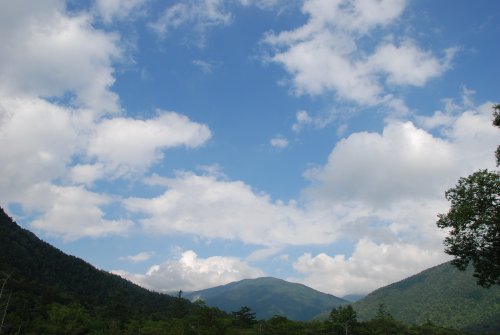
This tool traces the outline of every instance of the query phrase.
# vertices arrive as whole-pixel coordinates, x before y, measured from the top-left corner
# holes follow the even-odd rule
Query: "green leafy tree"
[[[52,304],[48,312],[48,319],[46,325],[47,329],[47,333],[54,334],[87,334],[91,328],[91,318],[87,311],[78,303],[73,303],[69,305]]]
[[[189,301],[186,299],[182,297],[183,292],[184,291],[180,290],[175,298],[174,303],[173,301],[172,311],[173,317],[176,318],[180,319],[184,317],[189,313],[188,309]]]
[[[493,121],[493,125],[500,128],[500,104],[496,104],[498,105],[493,106],[493,117],[494,117]],[[496,150],[495,154],[496,156],[497,166],[500,166],[500,145],[499,145]]]
[[[343,335],[353,334],[353,330],[357,324],[357,315],[356,311],[349,304],[348,306],[340,306],[337,308],[333,308],[329,316],[328,322],[327,322],[330,332],[334,334]]]
[[[485,287],[489,287],[493,284],[500,284],[500,173],[486,170],[480,170],[465,178],[461,178],[456,186],[446,191],[446,199],[451,202],[451,208],[447,214],[439,214],[437,224],[441,228],[451,228],[449,235],[444,239],[445,252],[456,257],[452,263],[461,270],[465,270],[471,261],[474,268],[474,276],[478,278],[478,284]]]
[[[292,321],[285,317],[280,315],[276,315],[272,317],[272,318],[265,322],[265,335],[300,335],[305,333],[304,328],[300,323]]]
[[[444,239],[445,252],[455,257],[451,263],[463,272],[471,262],[474,268],[474,276],[478,278],[478,284],[487,287],[495,284],[500,285],[500,173],[496,171],[480,170],[465,178],[460,178],[456,186],[445,192],[446,199],[452,203],[448,214],[438,214],[437,226],[444,229],[450,229],[449,236]],[[493,107],[493,125],[500,128],[500,103]],[[495,151],[497,166],[500,166],[500,144]]]
[[[391,314],[387,311],[386,307],[383,303],[379,304],[377,312],[374,318],[365,324],[368,334],[379,335],[393,335],[406,334],[406,326],[395,320]]]
[[[248,306],[243,306],[239,311],[233,312],[232,313],[232,314],[234,318],[234,323],[239,327],[245,328],[249,328],[256,324],[257,322],[255,314]]]

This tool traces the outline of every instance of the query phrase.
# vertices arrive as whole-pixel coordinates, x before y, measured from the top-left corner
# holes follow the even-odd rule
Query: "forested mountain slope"
[[[26,322],[46,313],[47,306],[54,303],[66,305],[76,303],[90,311],[96,311],[113,319],[124,320],[142,316],[153,317],[164,317],[172,312],[174,298],[167,295],[148,291],[117,276],[97,269],[80,259],[66,254],[56,248],[41,240],[32,233],[19,227],[0,207],[0,286],[8,275],[4,292],[4,299],[7,293],[12,295],[9,305],[7,316],[21,318]]]
[[[360,318],[365,320],[375,317],[380,304],[384,304],[388,312],[395,318],[406,323],[420,324],[428,321],[443,326],[467,330],[500,334],[500,286],[495,286],[488,288],[482,288],[476,284],[476,280],[472,275],[472,270],[461,272],[449,263],[444,263],[401,281],[379,289],[373,292],[353,305]]]
[[[242,306],[248,306],[255,312],[258,319],[266,319],[278,315],[284,316],[293,320],[309,320],[325,310],[329,311],[334,307],[349,303],[346,300],[327,294],[317,291],[301,284],[292,283],[279,279],[268,277],[255,279],[248,279],[213,288],[186,294],[186,297],[194,300],[199,298],[203,300],[207,305],[216,307],[229,312],[237,310]]]

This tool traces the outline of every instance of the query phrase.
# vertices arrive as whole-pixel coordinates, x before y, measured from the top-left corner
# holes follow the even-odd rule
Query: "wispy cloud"
[[[170,32],[183,27],[187,27],[191,32],[195,33],[195,38],[192,42],[202,47],[205,42],[205,36],[209,30],[216,27],[227,26],[232,22],[232,14],[226,7],[226,1],[222,0],[199,0],[201,1],[188,0],[190,1],[178,2],[166,8],[157,20],[149,24],[150,28],[159,36],[163,38],[167,37]]]
[[[285,137],[281,136],[279,136],[272,138],[270,141],[271,146],[277,148],[282,149],[288,147],[289,143],[289,142]]]
[[[153,252],[139,252],[139,253],[135,255],[131,255],[122,257],[120,257],[120,260],[129,261],[133,263],[137,263],[146,261],[150,259],[155,253]]]

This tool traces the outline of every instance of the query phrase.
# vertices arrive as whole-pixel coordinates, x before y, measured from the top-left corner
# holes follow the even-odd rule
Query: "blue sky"
[[[75,1],[45,0],[0,3],[0,142],[0,205],[21,224],[60,249],[151,289],[162,291],[197,290],[245,278],[273,276],[305,284],[322,291],[338,295],[365,293],[450,259],[442,251],[444,233],[435,227],[436,216],[449,208],[443,193],[460,178],[480,168],[495,169],[493,152],[500,139],[500,132],[491,126],[491,105],[499,100],[500,5],[497,1],[363,0],[191,0],[187,1],[117,0]]]

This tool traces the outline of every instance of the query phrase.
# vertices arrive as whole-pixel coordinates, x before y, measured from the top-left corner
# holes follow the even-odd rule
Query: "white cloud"
[[[297,133],[301,131],[304,126],[312,123],[314,121],[313,120],[307,111],[303,110],[301,110],[296,113],[296,121],[292,126],[292,130]]]
[[[264,260],[279,253],[282,249],[281,248],[271,247],[272,248],[267,248],[259,249],[253,252],[248,256],[246,258],[247,260],[252,261],[259,261]]]
[[[94,157],[116,176],[125,176],[131,173],[143,171],[163,157],[162,150],[174,147],[183,146],[194,148],[203,144],[212,136],[209,128],[205,125],[190,121],[187,117],[174,112],[158,111],[158,116],[153,119],[142,120],[127,118],[115,118],[104,120],[97,125],[89,141],[87,153],[90,157]]]
[[[139,252],[138,254],[134,255],[127,256],[123,257],[120,257],[120,260],[131,261],[129,262],[137,263],[146,261],[150,259],[154,254],[154,252]]]
[[[404,41],[399,47],[392,44],[385,44],[379,45],[377,49],[367,62],[369,66],[373,66],[373,72],[380,71],[387,74],[387,82],[394,85],[407,85],[422,86],[430,79],[439,75],[448,68],[451,60],[455,53],[452,49],[448,49],[446,58],[441,61],[435,58],[430,52],[421,50],[411,41]]]
[[[241,5],[246,6],[254,5],[262,9],[270,9],[275,8],[279,5],[283,5],[288,2],[285,0],[237,0]]]
[[[291,76],[294,88],[298,94],[320,95],[329,92],[335,92],[338,98],[364,105],[374,105],[382,103],[391,108],[394,97],[390,93],[390,87],[384,86],[384,76],[390,85],[411,85],[422,86],[429,80],[443,73],[449,66],[454,53],[453,49],[447,50],[445,59],[439,60],[429,51],[422,51],[414,42],[404,41],[399,47],[387,41],[381,41],[375,51],[361,50],[358,46],[358,40],[374,29],[396,22],[406,8],[406,0],[359,0],[355,1],[339,0],[334,1],[322,0],[305,0],[302,9],[303,13],[308,16],[308,21],[302,26],[294,30],[267,34],[265,41],[274,48],[270,60],[283,66]]]
[[[74,95],[70,102],[77,105],[91,108],[95,113],[118,112],[120,108],[117,95],[110,90],[114,82],[112,62],[121,58],[123,53],[118,35],[95,29],[91,26],[92,17],[84,12],[77,14],[67,15],[64,11],[64,3],[60,1],[39,1],[35,7],[31,2],[17,1],[0,4],[2,16],[0,23],[0,37],[4,47],[0,56],[0,90],[9,94],[28,94],[36,96],[65,98],[67,94]]]
[[[193,251],[189,250],[182,253],[179,259],[175,260],[169,260],[162,264],[152,266],[145,275],[131,274],[121,270],[115,270],[114,273],[132,281],[139,285],[149,289],[162,292],[193,291],[226,284],[235,281],[247,278],[255,278],[264,276],[264,273],[259,269],[250,266],[241,260],[233,257],[215,256],[205,258],[201,258]]]
[[[290,280],[303,283],[320,291],[340,296],[353,293],[366,294],[373,290],[417,273],[429,267],[443,262],[449,259],[441,250],[433,251],[424,249],[416,245],[407,243],[377,244],[367,239],[361,239],[356,245],[353,254],[348,258],[343,255],[330,256],[324,253],[313,256],[307,253],[298,258],[294,263],[294,268],[300,273],[304,274],[304,278],[291,278]]]
[[[71,181],[76,184],[84,184],[90,186],[97,180],[101,178],[105,175],[105,166],[99,162],[95,164],[78,164],[70,168],[69,167],[68,176]]]
[[[179,2],[167,7],[158,19],[154,22],[150,23],[150,27],[161,37],[165,37],[169,34],[171,30],[177,29],[183,26],[188,26],[200,35],[198,43],[203,46],[204,40],[204,36],[208,29],[216,27],[229,25],[232,20],[232,15],[226,8],[224,0],[191,0],[183,2]]]
[[[42,212],[41,216],[31,222],[31,226],[37,229],[42,230],[50,235],[59,236],[68,241],[74,240],[83,237],[99,237],[109,235],[125,235],[134,224],[128,220],[109,220],[105,218],[105,214],[101,206],[110,204],[114,201],[107,196],[91,192],[86,190],[82,187],[64,187],[46,184],[39,184],[32,187],[28,196],[24,200],[23,205],[27,209]]]
[[[211,63],[201,60],[197,59],[192,61],[193,65],[197,66],[204,74],[208,74],[212,73],[212,69],[213,67]]]
[[[123,20],[131,15],[137,15],[141,10],[144,5],[148,0],[96,0],[95,6],[99,14],[102,18],[105,23],[111,23],[115,19]]]
[[[20,201],[28,188],[35,184],[46,182],[64,175],[66,166],[71,160],[74,153],[80,150],[79,132],[87,127],[76,111],[57,106],[41,99],[24,97],[15,98],[1,95],[0,102],[0,142],[10,144],[4,146],[0,152],[0,199],[5,203],[12,201]]]
[[[282,136],[278,136],[273,138],[270,140],[271,147],[272,146],[276,148],[285,148],[289,145],[289,141],[284,137]]]
[[[361,200],[373,205],[384,205],[394,200],[422,198],[440,196],[444,186],[455,180],[457,176],[457,159],[455,149],[449,142],[435,137],[421,129],[416,128],[412,123],[393,122],[387,125],[382,134],[374,133],[355,133],[339,142],[331,153],[325,166],[308,170],[305,175],[315,183],[307,192],[311,196],[322,201],[341,200]]]
[[[406,0],[365,0],[343,1],[333,1],[340,5],[332,5],[331,2],[322,0],[309,1],[305,6],[306,11],[321,18],[324,14],[326,22],[331,22],[343,29],[365,33],[374,27],[390,24],[402,14],[406,6]],[[325,7],[326,4],[333,7],[329,8]]]
[[[279,201],[273,202],[267,194],[258,193],[241,181],[228,181],[216,175],[198,175],[188,172],[178,174],[176,178],[156,178],[156,182],[166,187],[166,191],[158,197],[152,198],[129,198],[123,202],[128,211],[143,213],[147,216],[139,222],[146,231],[157,234],[186,233],[210,239],[219,238],[242,241],[246,243],[269,246],[306,244],[310,243],[321,244],[332,242],[337,236],[331,222],[315,216],[314,213],[305,213],[293,203],[285,204]]]

